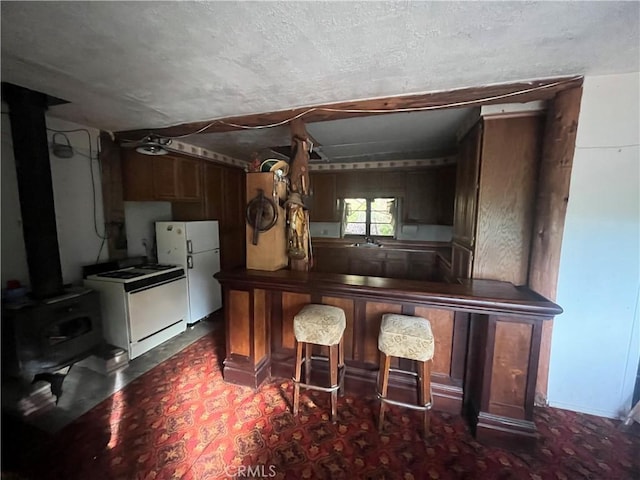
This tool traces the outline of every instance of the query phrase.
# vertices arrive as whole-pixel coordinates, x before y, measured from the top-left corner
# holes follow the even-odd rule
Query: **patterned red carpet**
[[[432,412],[432,437],[426,445],[419,437],[420,413],[391,407],[385,434],[379,435],[375,427],[377,404],[374,400],[346,396],[340,400],[338,423],[328,422],[328,395],[303,393],[305,403],[298,418],[290,415],[285,398],[291,398],[292,388],[289,380],[267,384],[255,395],[250,389],[227,384],[222,380],[220,367],[224,347],[220,333],[204,337],[130,384],[67,427],[53,438],[31,437],[32,447],[25,455],[27,462],[22,471],[7,472],[3,467],[3,478],[69,479],[186,479],[262,478],[291,479],[556,479],[640,479],[640,437],[636,423],[629,432],[618,429],[619,422],[553,409],[538,409],[536,420],[541,436],[537,450],[527,454],[486,447],[474,441],[461,417]]]

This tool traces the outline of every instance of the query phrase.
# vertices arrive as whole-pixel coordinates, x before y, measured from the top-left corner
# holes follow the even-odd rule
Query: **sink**
[[[369,243],[354,243],[349,246],[365,248],[379,248],[383,246],[381,244]]]

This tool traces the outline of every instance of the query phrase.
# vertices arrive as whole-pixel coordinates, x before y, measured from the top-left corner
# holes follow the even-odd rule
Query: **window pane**
[[[350,235],[365,235],[366,233],[366,224],[364,223],[347,223],[345,227],[344,233]]]
[[[393,198],[377,198],[373,199],[355,198],[345,198],[344,202],[343,235],[366,235],[395,237],[395,230],[396,200]],[[367,220],[369,220],[369,226]]]
[[[394,229],[392,225],[388,224],[371,224],[371,234],[375,236],[394,236]]]
[[[372,211],[383,211],[392,212],[395,200],[396,199],[390,198],[377,198],[372,200]]]
[[[357,211],[350,213],[347,217],[347,223],[358,222],[366,223],[366,211]]]
[[[366,235],[367,204],[367,200],[362,198],[348,198],[344,200],[344,218],[343,233],[346,235]]]
[[[372,223],[386,223],[391,224],[393,221],[393,217],[391,213],[373,211],[371,214],[371,219]]]

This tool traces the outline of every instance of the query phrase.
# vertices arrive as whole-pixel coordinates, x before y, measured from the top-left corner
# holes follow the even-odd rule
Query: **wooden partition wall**
[[[321,274],[312,272],[235,270],[216,274],[225,289],[225,309],[227,332],[227,354],[224,364],[224,377],[227,381],[257,388],[268,377],[291,378],[294,370],[294,346],[293,318],[304,305],[311,303],[334,305],[344,310],[346,318],[344,337],[346,367],[345,386],[348,393],[375,397],[379,354],[377,343],[382,314],[399,313],[424,317],[430,321],[436,342],[431,379],[434,409],[467,414],[477,437],[494,443],[518,441],[526,443],[535,441],[533,417],[534,396],[543,322],[561,311],[558,306],[524,287],[514,287],[511,283],[482,280],[471,280],[456,284],[434,283],[337,274]],[[390,377],[390,396],[398,400],[416,402],[417,385],[411,377],[395,374]],[[415,372],[414,361],[394,359],[394,367]],[[326,347],[316,346],[315,354],[327,355]],[[320,361],[313,370],[326,370],[326,364]]]

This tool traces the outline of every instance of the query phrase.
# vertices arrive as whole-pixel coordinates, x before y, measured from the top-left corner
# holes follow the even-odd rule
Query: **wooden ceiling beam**
[[[117,141],[126,140],[138,140],[152,132],[161,136],[176,137],[199,133],[216,133],[239,130],[235,125],[254,127],[284,123],[298,116],[308,123],[391,113],[406,109],[474,107],[484,105],[506,103],[522,103],[553,98],[559,91],[582,86],[583,76],[572,76],[479,87],[464,88],[445,91],[344,102],[291,109],[273,112],[245,115],[207,121],[187,123],[169,127],[133,130],[116,132],[115,136]]]

